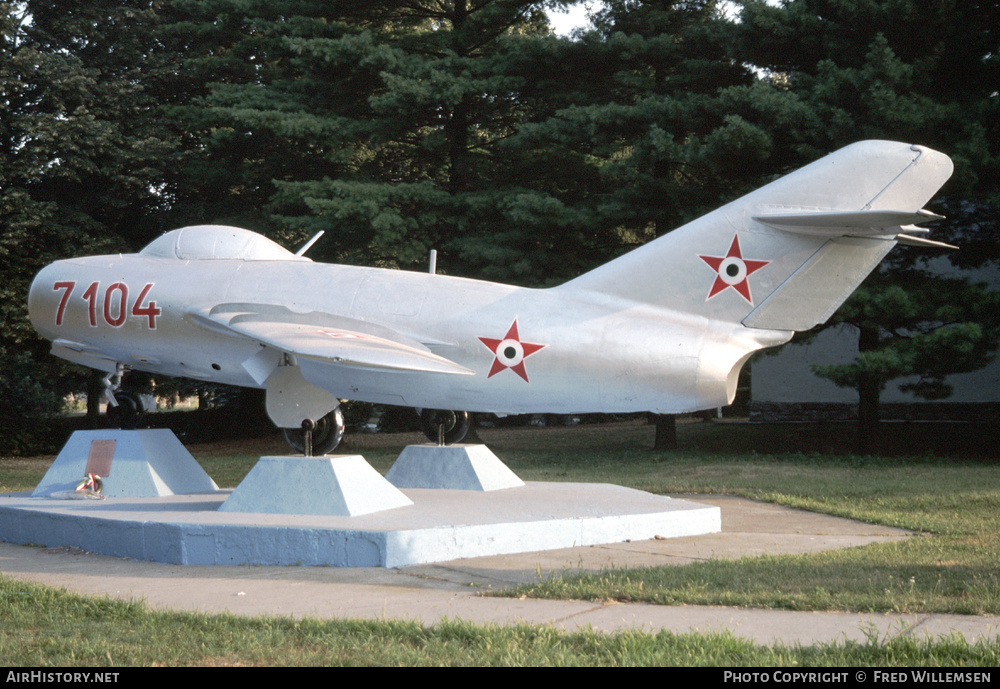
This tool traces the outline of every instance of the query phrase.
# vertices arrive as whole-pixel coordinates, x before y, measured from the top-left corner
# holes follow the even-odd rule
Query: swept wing
[[[427,372],[463,375],[473,375],[472,371],[432,352],[425,345],[388,328],[358,320],[319,312],[299,313],[280,305],[236,303],[229,303],[190,312],[189,317],[194,321],[212,330],[231,333],[252,339],[279,351],[333,365],[398,371]]]

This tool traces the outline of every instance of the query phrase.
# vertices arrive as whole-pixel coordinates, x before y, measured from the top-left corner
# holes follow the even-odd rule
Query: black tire
[[[314,455],[325,455],[330,453],[338,446],[342,439],[345,431],[343,412],[338,408],[324,416],[316,422],[316,428],[313,432],[312,451]],[[284,428],[282,430],[287,443],[298,452],[304,453],[305,449],[304,430],[296,428]]]
[[[430,441],[437,443],[439,439],[439,427],[443,427],[443,435],[444,443],[448,445],[458,443],[464,439],[470,428],[470,414],[466,411],[437,410],[425,409],[420,412],[420,422],[421,430]]]
[[[114,394],[118,406],[113,406],[109,403],[106,410],[106,418],[111,427],[126,430],[132,430],[138,427],[140,418],[143,411],[141,403],[136,395],[124,391],[119,391]]]

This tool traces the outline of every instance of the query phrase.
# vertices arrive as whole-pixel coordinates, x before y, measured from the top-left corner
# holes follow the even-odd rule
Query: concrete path
[[[903,531],[728,497],[679,496],[722,507],[723,533],[705,536],[614,544],[517,555],[487,557],[392,569],[375,568],[179,566],[98,556],[66,548],[45,549],[0,543],[0,573],[13,578],[59,587],[84,594],[143,600],[154,608],[238,614],[330,618],[409,619],[432,625],[446,618],[498,624],[527,623],[547,624],[568,630],[587,628],[609,632],[628,629],[678,632],[727,630],[759,643],[807,644],[848,639],[863,640],[874,631],[882,638],[902,634],[938,636],[958,632],[971,641],[981,638],[997,639],[1000,634],[1000,617],[916,614],[902,615],[776,611],[704,606],[669,606],[498,598],[482,596],[482,591],[500,589],[562,572],[685,563],[712,558],[734,558],[765,554],[804,553],[907,538]]]

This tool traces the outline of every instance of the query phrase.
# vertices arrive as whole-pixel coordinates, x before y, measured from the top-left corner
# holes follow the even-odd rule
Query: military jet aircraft
[[[132,369],[266,390],[267,412],[294,445],[302,446],[301,428],[316,425],[315,451],[329,452],[343,435],[342,398],[419,408],[429,436],[459,442],[468,428],[468,412],[525,413],[655,412],[676,414],[731,404],[741,367],[756,350],[786,343],[794,333],[825,322],[896,243],[947,247],[920,236],[915,224],[940,218],[921,208],[952,174],[949,157],[918,145],[869,140],[844,148],[558,287],[531,289],[435,274],[316,263],[250,230],[214,225],[188,227],[163,234],[137,254],[66,259],[45,267],[34,280],[29,296],[30,320],[59,357],[106,372],[111,403],[123,372]]]

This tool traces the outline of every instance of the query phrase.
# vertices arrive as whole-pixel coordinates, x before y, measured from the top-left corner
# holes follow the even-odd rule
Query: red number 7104
[[[156,329],[156,317],[162,313],[154,300],[143,305],[154,283],[146,283],[133,303],[130,312],[127,307],[129,290],[125,282],[115,282],[105,290],[103,304],[103,320],[113,327],[121,327],[129,315],[148,318],[149,329]],[[56,291],[63,290],[55,317],[55,324],[61,327],[67,305],[76,285],[75,281],[60,281],[54,283],[53,289]],[[100,283],[95,281],[90,284],[80,297],[88,303],[89,324],[97,327],[98,313],[97,305]]]

